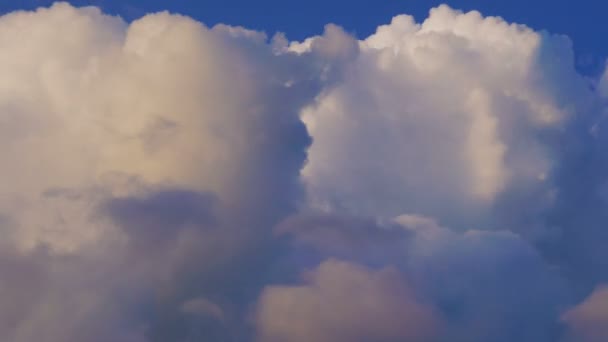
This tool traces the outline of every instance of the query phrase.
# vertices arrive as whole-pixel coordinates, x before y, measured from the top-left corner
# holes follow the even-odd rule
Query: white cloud
[[[292,211],[300,197],[299,172],[310,140],[298,115],[301,107],[313,98],[320,87],[320,70],[309,54],[277,53],[261,33],[221,25],[211,29],[189,18],[162,13],[148,15],[129,24],[91,7],[75,8],[65,2],[31,12],[17,12],[0,17],[0,49],[5,51],[0,58],[0,147],[4,181],[0,182],[0,225],[5,237],[1,250],[9,261],[0,265],[5,276],[26,274],[0,289],[7,301],[0,310],[7,324],[0,332],[0,340],[19,342],[42,340],[51,342],[94,341],[154,341],[201,337],[191,325],[206,324],[208,336],[225,337],[225,326],[214,326],[214,316],[236,321],[246,303],[221,292],[233,285],[233,297],[256,289],[247,272],[254,272],[268,255],[250,252],[265,244],[273,223]],[[189,323],[191,310],[208,312]],[[210,305],[204,305],[199,299],[208,297]],[[229,331],[234,335],[243,323]]]
[[[238,27],[227,31],[224,25],[212,30],[188,18],[161,13],[147,16],[129,25],[116,18],[106,16],[93,8],[76,9],[65,3],[59,3],[50,8],[31,13],[11,14],[0,18],[0,47],[6,51],[0,64],[4,86],[0,86],[0,105],[3,109],[0,148],[5,178],[12,180],[0,183],[1,209],[12,214],[20,226],[18,242],[28,248],[44,243],[57,250],[72,250],[97,235],[82,230],[93,230],[67,212],[71,210],[86,215],[82,202],[65,212],[41,203],[39,195],[50,189],[77,189],[109,186],[103,182],[111,175],[122,175],[152,184],[163,183],[196,191],[213,191],[227,205],[237,208],[260,206],[255,210],[270,218],[273,211],[255,198],[261,196],[283,196],[287,206],[298,186],[295,176],[301,165],[309,138],[298,118],[299,106],[314,95],[314,75],[308,75],[309,79],[296,79],[304,64],[287,55],[274,55],[265,41]],[[49,224],[53,215],[70,215],[64,226]],[[289,88],[282,86],[288,80],[296,84]],[[278,102],[279,98],[289,98],[288,102]]]
[[[466,225],[483,226],[500,196],[524,184],[531,189],[542,188],[547,198],[554,185],[548,177],[556,169],[558,148],[547,141],[549,135],[558,135],[581,108],[580,101],[591,95],[582,79],[573,69],[570,45],[568,39],[536,32],[524,26],[509,24],[498,18],[484,18],[478,12],[462,13],[441,5],[420,25],[407,16],[396,16],[391,24],[379,27],[376,33],[360,42],[361,53],[348,67],[344,81],[319,97],[316,103],[305,110],[303,118],[313,139],[308,162],[302,173],[314,205],[373,215],[396,216],[403,212],[415,212]]]

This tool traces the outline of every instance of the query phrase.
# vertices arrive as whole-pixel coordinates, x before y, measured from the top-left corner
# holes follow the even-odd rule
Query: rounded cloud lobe
[[[462,13],[445,6],[433,9],[424,23],[402,14],[361,41],[334,25],[327,25],[323,34],[298,42],[224,24],[210,28],[190,18],[166,13],[150,14],[129,24],[98,9],[61,3],[32,12],[15,12],[0,17],[0,145],[4,179],[0,184],[0,227],[5,237],[0,245],[0,339],[14,342],[63,341],[169,342],[198,340],[279,342],[320,341],[599,341],[608,338],[602,326],[606,259],[606,190],[605,75],[594,85],[575,71],[570,40],[474,12]]]
[[[261,339],[265,341],[338,341],[427,341],[436,333],[433,313],[431,309],[417,302],[396,272],[391,269],[372,271],[350,263],[329,259],[321,264],[315,271],[305,274],[308,283],[303,286],[268,286],[261,296],[257,318],[261,331]]]
[[[586,341],[590,342],[604,340],[608,334],[606,326],[608,318],[608,312],[607,308],[608,300],[608,293],[606,287],[602,286],[594,290],[592,294],[577,306],[566,312],[561,318],[570,324],[570,337],[572,341]]]
[[[461,14],[443,6],[432,11],[428,19],[419,25],[409,16],[396,16],[390,25],[381,26],[374,35],[360,42],[361,54],[351,67],[344,82],[324,94],[304,111],[303,118],[314,140],[309,152],[309,162],[302,172],[314,203],[320,207],[336,207],[390,217],[412,211],[453,222],[476,224],[491,209],[497,197],[523,184],[534,189],[549,190],[552,186],[550,177],[556,162],[552,156],[558,152],[550,142],[579,108],[575,107],[588,96],[583,79],[572,70],[569,43],[561,37],[544,36],[523,26],[510,25],[497,18],[483,18],[476,12]],[[554,77],[578,85],[573,95],[568,89],[555,89]],[[557,51],[546,57],[540,55],[545,44]],[[545,72],[554,63],[555,74]],[[551,200],[548,193],[541,201]],[[572,99],[562,99],[563,93]]]

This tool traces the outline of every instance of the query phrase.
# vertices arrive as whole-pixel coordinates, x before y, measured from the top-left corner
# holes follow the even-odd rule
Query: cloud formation
[[[32,12],[13,12],[0,17],[0,153],[4,172],[0,187],[0,273],[0,340],[16,342],[47,341],[51,342],[308,341],[525,341],[598,341],[608,338],[605,331],[606,229],[608,160],[605,155],[606,75],[592,82],[575,72],[570,40],[475,12],[463,13],[443,5],[432,10],[424,23],[402,14],[362,41],[330,23],[321,35],[298,42],[238,27],[219,25],[211,28],[188,17],[163,13],[150,14],[130,23],[92,7],[76,8],[64,2]]]
[[[308,341],[313,340],[322,342],[335,341],[425,341],[437,334],[435,318],[431,309],[417,302],[408,287],[393,268],[374,271],[346,262],[329,259],[321,264],[315,271],[306,274],[307,284],[303,286],[272,286],[265,289],[261,296],[257,316],[262,341]]]
[[[608,301],[608,292],[605,286],[601,286],[594,290],[592,294],[577,306],[568,311],[563,315],[562,319],[567,322],[570,327],[571,341],[581,341],[592,342],[605,340],[608,336],[608,329],[605,327],[608,319],[608,311],[607,307]]]

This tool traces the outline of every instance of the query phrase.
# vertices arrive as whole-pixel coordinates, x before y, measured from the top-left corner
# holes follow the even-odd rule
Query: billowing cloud
[[[571,341],[593,342],[606,340],[608,337],[608,290],[604,285],[596,289],[592,294],[581,303],[564,314],[562,318],[570,327]]]
[[[289,257],[303,267],[308,267],[322,256],[344,260],[369,267],[388,264],[403,274],[410,287],[441,315],[443,322],[440,329],[443,333],[433,339],[427,336],[425,341],[483,341],[491,339],[498,341],[537,341],[554,340],[559,327],[558,317],[562,308],[569,303],[564,280],[556,270],[549,266],[531,245],[511,232],[471,231],[459,233],[443,227],[430,218],[413,215],[403,215],[390,222],[377,222],[359,219],[355,217],[306,214],[291,218],[279,225],[278,231],[291,237],[292,253]]]
[[[512,231],[538,247],[549,263],[558,264],[582,292],[590,291],[594,283],[605,279],[605,233],[605,155],[600,152],[605,141],[604,102],[589,82],[574,70],[571,43],[567,37],[540,32],[493,17],[485,18],[477,12],[461,13],[444,5],[432,10],[425,22],[417,23],[409,16],[396,16],[390,24],[379,27],[376,33],[360,42],[360,54],[345,67],[347,71],[342,82],[323,93],[301,113],[313,140],[302,175],[307,190],[309,205],[318,209],[390,219],[405,213],[414,213],[435,218],[456,230],[483,229]]]
[[[306,274],[306,284],[302,286],[275,286],[266,288],[261,295],[257,317],[262,341],[281,341],[300,342],[313,340],[322,342],[337,341],[427,341],[438,333],[438,324],[431,308],[417,302],[407,285],[393,269],[371,270],[348,263],[331,259],[321,264],[316,270]]]
[[[0,273],[0,340],[65,342],[296,341],[550,341],[604,338],[602,308],[606,281],[607,160],[605,152],[606,75],[591,83],[575,71],[569,38],[550,34],[475,12],[463,13],[444,6],[433,9],[424,23],[402,14],[362,41],[330,23],[322,34],[296,43],[279,34],[269,39],[264,33],[221,24],[211,28],[188,17],[163,13],[150,14],[130,23],[91,7],[79,8],[60,3],[31,12],[13,12],[0,17],[0,152],[3,178],[0,182]]]
[[[9,298],[24,298],[24,303],[8,303],[2,308],[10,323],[0,333],[0,339],[19,342],[43,339],[50,341],[170,341],[210,334],[191,325],[193,311],[207,311],[203,321],[223,319],[214,331],[225,339],[224,325],[236,320],[245,305],[239,297],[257,289],[250,276],[268,253],[243,256],[266,243],[273,224],[296,207],[300,191],[298,176],[310,139],[298,115],[302,106],[321,88],[320,67],[307,58],[277,52],[262,33],[224,26],[209,28],[189,18],[162,13],[150,15],[129,24],[91,8],[76,8],[61,2],[48,9],[12,13],[0,18],[0,45],[4,51],[0,68],[4,75],[0,92],[3,168],[6,179],[0,185],[0,208],[8,261],[3,272],[9,277],[21,269],[24,284],[31,277],[34,288],[20,287],[19,276],[3,290]]]
[[[477,11],[463,14],[442,6],[431,11],[429,18],[419,25],[409,16],[396,16],[391,24],[379,27],[375,34],[360,42],[361,54],[351,66],[344,82],[322,96],[302,114],[314,141],[309,151],[309,162],[302,171],[315,205],[389,216],[411,211],[468,224],[478,224],[502,195],[522,185],[541,192],[538,206],[551,201],[552,171],[557,163],[555,146],[550,143],[580,108],[581,102],[591,97],[581,77],[573,71],[570,44],[564,37],[544,35],[522,26],[507,23],[498,18],[483,18]],[[566,81],[566,85],[555,84],[555,80]]]

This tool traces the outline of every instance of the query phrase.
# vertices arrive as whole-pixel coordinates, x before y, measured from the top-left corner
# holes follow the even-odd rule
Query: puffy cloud
[[[7,322],[0,339],[14,341],[171,341],[208,336],[241,340],[239,327],[225,328],[240,319],[248,300],[256,300],[258,285],[250,276],[272,252],[254,252],[271,244],[267,239],[275,222],[293,211],[300,197],[299,173],[310,140],[299,115],[301,107],[313,98],[321,87],[321,63],[315,64],[316,57],[277,52],[261,33],[225,26],[209,28],[191,19],[166,13],[151,14],[129,24],[91,8],[75,8],[64,2],[32,12],[16,12],[0,17],[0,46],[4,50],[0,70],[5,76],[0,87],[0,148],[5,179],[0,185],[1,228],[5,233],[3,273],[16,280],[1,287],[8,299],[1,311]]]
[[[410,16],[396,16],[390,24],[379,27],[375,34],[361,41],[358,57],[348,62],[343,81],[323,93],[301,114],[313,140],[302,176],[307,189],[309,205],[321,210],[389,219],[404,213],[414,213],[435,218],[458,231],[471,229],[512,231],[533,244],[550,264],[555,264],[572,281],[578,296],[584,296],[599,282],[606,282],[605,194],[607,160],[602,150],[606,140],[604,100],[574,68],[571,43],[567,37],[535,31],[522,25],[510,24],[499,18],[482,16],[477,12],[464,13],[441,6],[432,10],[425,22],[417,23]]]
[[[602,341],[608,339],[608,330],[607,326],[608,320],[608,290],[604,285],[595,289],[593,293],[581,303],[564,314],[562,318],[570,327],[571,341],[580,341],[589,342]]]
[[[361,41],[334,25],[327,25],[323,34],[298,42],[224,24],[211,28],[190,18],[164,13],[150,14],[129,24],[96,9],[60,3],[31,12],[15,12],[0,17],[0,150],[4,178],[0,185],[0,273],[0,339],[14,342],[45,341],[173,342],[205,339],[213,341],[302,341],[306,340],[349,341],[552,341],[600,334],[602,288],[573,309],[568,306],[584,300],[597,285],[606,282],[606,189],[605,76],[595,89],[574,70],[570,40],[474,12],[462,13],[440,5],[422,24],[402,15]]]
[[[37,204],[39,194],[51,189],[76,189],[93,187],[109,178],[136,177],[143,183],[165,183],[198,191],[214,192],[226,206],[267,217],[259,219],[274,220],[278,212],[263,206],[272,198],[275,207],[283,201],[284,210],[291,208],[298,188],[297,177],[309,138],[298,116],[300,106],[315,94],[315,78],[305,66],[305,58],[274,54],[262,35],[237,28],[230,30],[222,26],[210,29],[190,19],[162,13],[147,16],[129,25],[116,18],[104,16],[95,8],[76,9],[64,3],[32,13],[15,13],[2,17],[0,24],[0,46],[7,50],[1,68],[5,76],[2,94],[3,124],[2,146],[6,174],[12,181],[2,183],[3,205],[11,213]],[[75,248],[80,241],[73,241],[68,247],[42,231],[43,222],[28,222],[19,234],[27,234],[21,242],[30,247],[38,242],[47,243],[58,249]],[[16,38],[22,26],[28,26],[27,37]],[[19,216],[34,216],[31,220],[49,220],[25,213]],[[72,234],[78,227],[66,228]],[[24,39],[32,44],[21,44]]]
[[[547,264],[533,246],[511,232],[474,231],[456,232],[442,226],[432,219],[415,215],[402,215],[389,222],[376,222],[353,217],[306,214],[291,218],[280,225],[278,231],[292,237],[291,259],[303,267],[308,267],[323,258],[337,258],[369,267],[391,265],[400,271],[408,281],[409,286],[418,294],[427,299],[443,319],[442,332],[435,337],[439,341],[484,341],[490,339],[498,341],[547,341],[555,339],[559,331],[558,319],[561,309],[569,303],[566,285],[558,270]]]
[[[379,27],[375,34],[360,42],[361,53],[349,68],[345,81],[323,95],[303,113],[303,118],[313,139],[303,176],[315,205],[390,217],[406,212],[415,212],[436,217],[461,226],[482,226],[489,223],[488,216],[503,195],[523,186],[540,192],[536,206],[550,205],[554,186],[552,175],[558,161],[553,156],[560,153],[552,143],[585,100],[592,97],[583,80],[573,69],[570,42],[562,37],[538,33],[524,26],[507,23],[498,18],[483,18],[478,12],[460,13],[443,5],[431,11],[429,18],[419,25],[409,16],[396,16],[391,24]],[[567,83],[563,86],[556,85],[556,80]]]
[[[429,341],[437,331],[437,319],[431,309],[418,302],[407,285],[393,269],[384,269],[376,271],[348,263],[330,259],[321,264],[316,270],[305,275],[306,283],[300,286],[274,286],[266,288],[261,295],[257,318],[261,341],[284,341],[288,342],[311,341]]]

